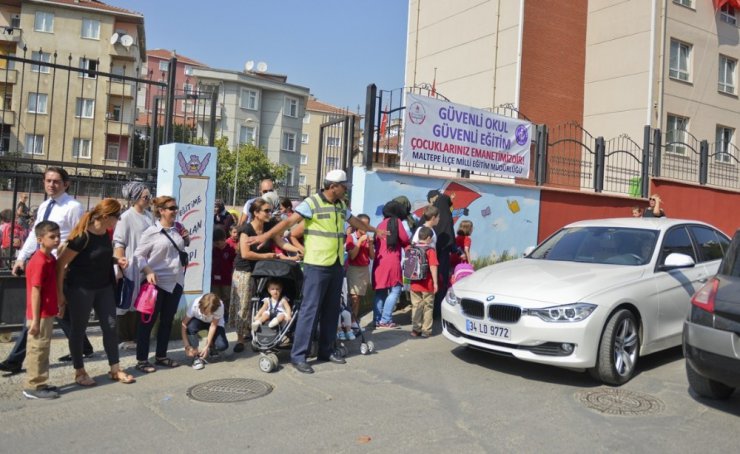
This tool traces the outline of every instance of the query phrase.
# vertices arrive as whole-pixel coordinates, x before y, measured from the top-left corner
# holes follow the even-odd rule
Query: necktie
[[[44,212],[43,219],[44,221],[48,220],[49,217],[53,207],[55,204],[56,203],[54,199],[51,199],[50,203],[47,206]]]

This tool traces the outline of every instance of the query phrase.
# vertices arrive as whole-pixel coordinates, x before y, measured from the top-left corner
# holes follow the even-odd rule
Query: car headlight
[[[455,294],[452,287],[450,287],[446,295],[445,300],[446,302],[452,306],[458,305],[459,301],[459,300]]]
[[[597,306],[593,304],[585,303],[566,304],[565,305],[531,309],[523,309],[524,314],[536,316],[547,322],[578,322],[584,320],[594,311]]]

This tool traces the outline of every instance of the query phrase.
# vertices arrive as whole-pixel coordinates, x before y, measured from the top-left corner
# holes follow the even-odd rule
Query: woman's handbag
[[[162,232],[170,241],[178,252],[179,256],[180,262],[183,268],[187,268],[187,267],[189,263],[189,254],[186,252],[179,249],[179,248],[172,238],[167,234],[165,230],[161,230],[161,234]]]
[[[136,310],[141,313],[141,319],[142,323],[150,323],[154,313],[157,299],[158,291],[156,286],[148,282],[146,282],[141,285],[139,293],[134,304]]]

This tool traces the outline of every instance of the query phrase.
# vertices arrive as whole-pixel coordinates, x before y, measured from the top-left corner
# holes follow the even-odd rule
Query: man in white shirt
[[[245,204],[237,225],[240,226],[246,222],[251,222],[251,217],[249,213],[249,209],[253,202],[257,197],[249,199]],[[268,178],[261,180],[260,185],[260,195],[259,197],[270,192],[274,192],[274,184],[272,180]]]
[[[34,229],[35,225],[44,220],[52,221],[58,224],[60,228],[61,245],[65,242],[70,232],[79,221],[84,211],[82,205],[66,192],[70,184],[68,172],[59,167],[48,167],[44,173],[44,189],[48,197],[39,207],[35,221],[23,246],[18,252],[18,257],[12,271],[15,276],[20,276],[25,267],[25,262],[30,259],[38,247]],[[13,349],[8,356],[5,361],[0,362],[0,370],[12,373],[20,373],[26,350],[27,328],[24,327]],[[85,354],[92,355],[92,347],[86,337]],[[60,325],[67,334],[68,322],[64,320],[59,320]],[[55,256],[57,251],[52,252]]]

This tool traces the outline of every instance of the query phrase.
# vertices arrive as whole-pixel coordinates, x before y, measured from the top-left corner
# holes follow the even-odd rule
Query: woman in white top
[[[158,293],[154,312],[149,322],[145,323],[141,319],[137,331],[137,370],[147,373],[156,371],[155,366],[148,361],[151,329],[156,321],[160,317],[155,358],[155,364],[164,367],[179,367],[179,363],[167,357],[167,349],[173,322],[183,291],[185,270],[179,257],[189,238],[187,231],[175,222],[179,207],[172,196],[161,196],[152,200],[153,214],[157,220],[154,225],[144,231],[134,255],[148,282],[157,287]]]
[[[149,189],[144,183],[134,181],[125,185],[122,190],[123,196],[128,200],[129,208],[122,215],[116,226],[113,236],[114,256],[120,258],[127,257],[131,258],[128,268],[122,272],[122,276],[117,285],[116,305],[118,336],[123,348],[131,348],[136,346],[137,327],[139,315],[133,307],[133,302],[138,294],[142,280],[140,266],[134,256],[140,238],[144,231],[155,223],[153,217],[148,210],[152,196]]]

